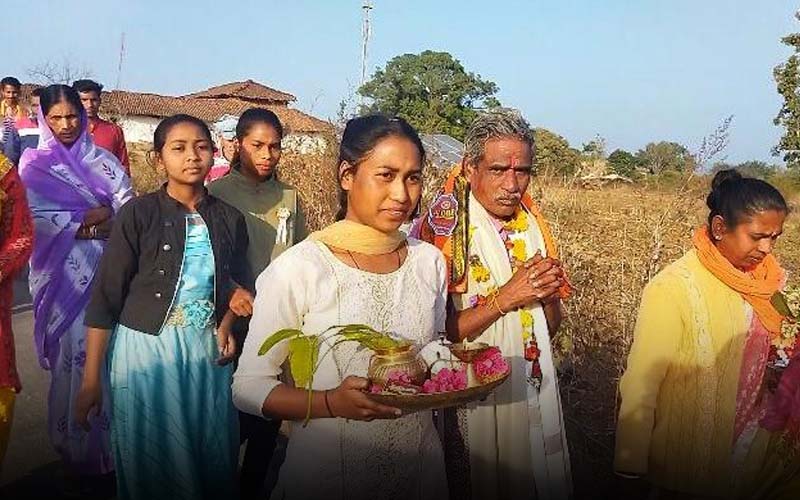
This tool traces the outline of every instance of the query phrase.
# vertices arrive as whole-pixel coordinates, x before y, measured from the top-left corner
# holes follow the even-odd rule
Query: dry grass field
[[[335,188],[336,179],[335,175],[336,145],[326,148],[324,152],[303,155],[284,150],[278,169],[280,179],[297,188],[301,194],[301,203],[309,229],[314,230],[323,227],[333,221],[337,204],[337,196]],[[152,145],[148,143],[128,143],[131,170],[134,187],[138,193],[147,193],[159,188],[166,179],[150,161]],[[334,143],[331,137],[330,144]]]
[[[562,258],[576,290],[566,305],[566,319],[558,338],[562,390],[577,498],[611,498],[614,478],[611,471],[617,401],[617,383],[623,371],[642,288],[659,270],[680,256],[689,248],[692,229],[703,221],[706,214],[704,202],[709,179],[696,178],[685,182],[671,182],[668,187],[651,184],[587,189],[539,180],[531,187],[552,225],[561,248]],[[280,177],[298,188],[308,217],[309,229],[313,230],[332,222],[336,205],[334,152],[313,156],[300,156],[286,152],[279,167]],[[777,252],[780,260],[790,272],[790,282],[796,282],[796,274],[800,269],[800,216],[790,216]],[[134,183],[139,192],[151,191],[162,182],[153,168],[144,161],[146,144],[131,147]],[[424,198],[427,202],[443,180],[444,172],[428,169]]]
[[[602,490],[609,492],[612,485],[611,462],[613,456],[617,387],[631,339],[640,293],[647,281],[664,266],[681,255],[689,246],[691,230],[702,218],[701,196],[694,193],[672,193],[626,187],[618,187],[590,190],[551,185],[538,187],[539,198],[561,245],[562,257],[576,290],[566,304],[566,319],[556,344],[561,347],[562,393],[573,465],[573,472],[578,493]]]
[[[577,292],[565,305],[567,313],[558,344],[562,347],[561,386],[578,498],[611,498],[614,477],[611,471],[617,403],[617,385],[624,368],[642,288],[651,277],[690,248],[691,232],[706,217],[705,196],[708,188],[707,179],[697,179],[677,189],[668,190],[649,187],[617,187],[589,190],[559,186],[539,186],[535,189],[560,241],[564,261]],[[797,283],[797,273],[800,269],[800,220],[791,215],[777,249],[778,257],[789,272],[789,283]]]

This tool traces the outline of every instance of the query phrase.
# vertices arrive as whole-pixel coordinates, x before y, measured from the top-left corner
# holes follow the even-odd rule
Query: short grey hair
[[[517,138],[534,148],[534,136],[529,123],[523,118],[520,112],[514,109],[500,107],[482,111],[467,129],[464,142],[465,146],[464,158],[466,162],[474,164],[480,161],[484,154],[486,141],[497,138],[506,137]]]

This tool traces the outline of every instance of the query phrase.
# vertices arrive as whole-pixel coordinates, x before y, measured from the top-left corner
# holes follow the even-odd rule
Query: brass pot
[[[375,351],[370,361],[367,375],[372,382],[380,385],[385,386],[390,373],[396,370],[409,375],[414,384],[418,385],[422,385],[427,376],[427,365],[424,360],[420,357],[414,348],[414,346],[409,344],[386,350]]]

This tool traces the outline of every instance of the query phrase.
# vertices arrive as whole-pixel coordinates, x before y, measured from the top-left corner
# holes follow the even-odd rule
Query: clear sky
[[[776,161],[769,153],[781,133],[771,122],[780,105],[771,70],[789,55],[779,37],[800,29],[792,14],[798,6],[787,0],[748,1],[744,0],[526,0],[520,1],[374,0],[369,68],[381,66],[395,55],[432,49],[451,52],[467,69],[497,83],[502,104],[520,109],[534,125],[550,128],[578,147],[598,134],[606,138],[610,151],[618,147],[634,151],[655,140],[675,140],[692,149],[728,115],[735,114],[727,157],[732,163],[749,159]],[[167,94],[181,94],[248,77],[298,96],[297,107],[322,118],[334,118],[339,102],[358,85],[360,72],[361,0],[226,0],[28,0],[15,3],[15,13],[0,30],[2,72],[28,81],[27,69],[46,61],[69,60],[92,71],[93,75],[111,89],[116,81],[121,32],[126,36],[126,50],[120,88]]]

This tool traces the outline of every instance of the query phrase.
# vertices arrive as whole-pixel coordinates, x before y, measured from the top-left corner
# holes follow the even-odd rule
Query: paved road
[[[21,309],[30,304],[32,300],[29,291],[27,276],[27,268],[17,276],[13,284],[13,307],[17,310]]]
[[[0,476],[0,500],[11,500],[33,498],[47,498],[51,500],[62,498],[58,488],[63,474],[57,457],[50,444],[47,432],[47,414],[46,406],[49,381],[49,374],[39,367],[32,337],[33,327],[32,311],[28,310],[13,315],[12,324],[15,337],[17,364],[24,390],[17,396],[9,447],[5,458]],[[277,468],[283,453],[280,449],[266,481],[270,488],[276,482]],[[285,447],[285,439],[281,439],[280,448]]]
[[[2,474],[0,478],[0,498],[22,498],[21,493],[37,492],[42,493],[55,486],[53,475],[57,468],[57,457],[50,444],[47,436],[46,401],[49,379],[47,373],[38,366],[32,336],[33,326],[32,313],[28,311],[13,315],[12,324],[16,342],[17,364],[24,390],[17,396],[9,447],[3,465]]]

